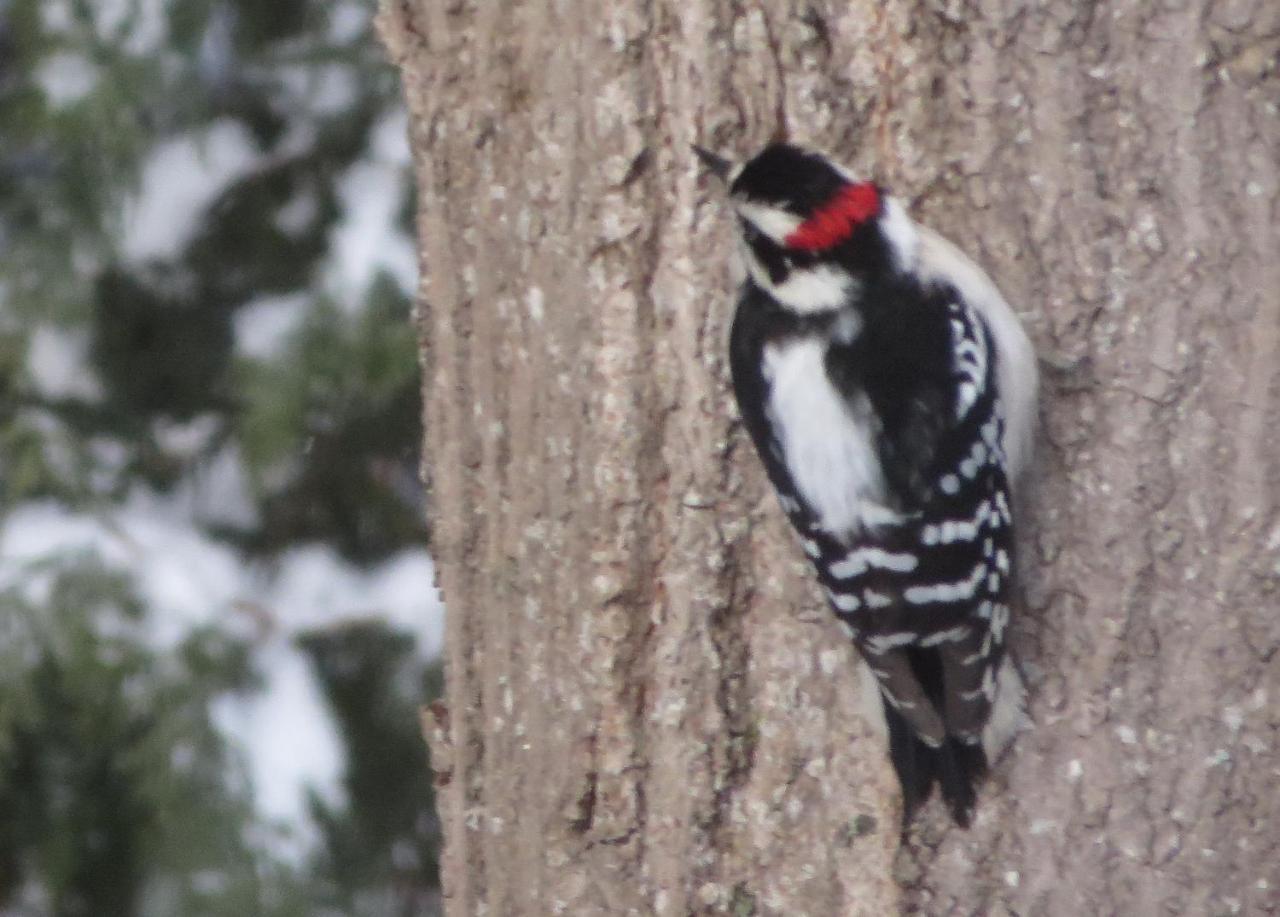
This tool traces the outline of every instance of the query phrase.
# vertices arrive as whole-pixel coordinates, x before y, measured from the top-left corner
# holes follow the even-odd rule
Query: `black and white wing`
[[[823,333],[782,314],[749,285],[739,308],[731,349],[735,387],[746,423],[781,502],[818,571],[833,610],[867,661],[884,697],[893,753],[911,810],[937,779],[959,822],[965,823],[973,803],[973,780],[998,749],[982,744],[1002,679],[1018,679],[1004,655],[1012,549],[1009,483],[1003,445],[1003,421],[994,342],[982,318],[954,288],[879,290],[876,301],[884,307],[851,333]],[[1006,693],[1021,707],[1019,682]]]

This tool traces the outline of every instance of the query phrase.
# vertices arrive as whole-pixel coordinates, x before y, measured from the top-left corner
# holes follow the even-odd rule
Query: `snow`
[[[320,215],[320,205],[317,194],[312,189],[306,188],[277,211],[275,218],[276,225],[283,232],[292,236],[299,236],[310,229]]]
[[[165,515],[175,525],[226,526],[245,528],[257,526],[259,519],[258,507],[240,447],[231,441],[197,464],[185,479],[164,497],[158,497],[138,488],[131,495],[131,507],[136,511]],[[169,430],[166,447],[177,441],[174,430]],[[187,427],[193,432],[198,432],[198,427]]]
[[[407,550],[368,571],[353,567],[327,546],[313,545],[288,550],[271,568],[246,564],[233,548],[197,530],[181,513],[164,508],[164,499],[135,493],[118,511],[99,515],[74,511],[54,501],[30,501],[7,514],[0,526],[0,588],[19,588],[31,599],[41,595],[41,580],[52,575],[48,568],[34,569],[44,561],[69,554],[93,552],[109,567],[131,574],[155,618],[152,636],[157,649],[170,649],[195,627],[243,618],[246,607],[264,608],[274,630],[291,634],[368,619],[384,620],[414,635],[421,658],[435,658],[442,646],[443,610],[434,586],[433,566],[425,548]]]
[[[143,167],[139,193],[125,206],[122,250],[132,262],[175,256],[190,242],[208,206],[227,185],[258,167],[264,160],[244,126],[226,118],[207,127],[157,145]],[[338,301],[358,305],[373,278],[380,270],[388,271],[407,294],[416,288],[418,265],[415,247],[396,222],[407,186],[409,155],[406,114],[402,111],[384,119],[374,128],[369,155],[350,166],[337,185],[342,214],[332,231],[325,285]],[[286,229],[308,217],[308,202],[301,198],[280,212]],[[306,143],[310,130],[299,126],[297,136],[283,143],[285,148]]]
[[[409,157],[406,113],[400,112],[381,121],[373,130],[369,156],[354,163],[338,183],[338,196],[343,211],[331,236],[332,263],[326,278],[329,288],[340,301],[355,303],[380,269],[390,272],[404,292],[412,293],[416,286],[418,270],[416,249],[395,223],[406,186]]]
[[[321,66],[309,62],[296,65],[282,65],[274,68],[273,75],[288,102],[311,115],[333,115],[349,110],[356,101],[359,88],[356,77],[350,66],[336,63]]]
[[[27,355],[27,371],[38,393],[48,399],[74,398],[97,401],[102,393],[101,387],[89,365],[89,329],[68,330],[51,325],[37,325],[29,337]]]
[[[122,248],[127,257],[137,262],[175,256],[189,243],[202,220],[205,210],[228,184],[250,172],[262,159],[248,130],[240,122],[222,118],[201,131],[195,131],[157,145],[143,167],[139,194],[125,206]]]
[[[368,25],[369,17],[368,8],[358,3],[338,3],[331,6],[329,25],[329,41],[337,45],[348,44],[360,37]]]
[[[312,840],[306,801],[309,788],[327,800],[338,801],[343,760],[339,736],[296,637],[306,631],[374,618],[414,634],[420,659],[437,657],[442,646],[443,612],[426,548],[409,549],[371,569],[356,569],[323,544],[295,547],[270,564],[250,564],[232,547],[207,535],[202,525],[254,526],[257,507],[237,446],[223,445],[167,496],[136,488],[122,503],[90,512],[43,500],[6,508],[0,519],[0,589],[18,589],[33,604],[47,601],[60,563],[88,555],[129,576],[148,611],[146,638],[158,652],[170,651],[197,627],[214,626],[252,642],[255,665],[266,681],[262,692],[220,700],[213,717],[246,758],[259,813],[291,834],[298,853]],[[265,154],[241,123],[226,118],[156,144],[143,163],[137,190],[122,210],[120,249],[134,263],[174,257],[192,240],[208,208],[229,185],[275,158],[304,152],[317,136],[313,113],[340,110],[357,91],[348,70],[332,66],[302,87],[304,95],[273,153]],[[388,270],[407,293],[415,288],[418,264],[414,245],[395,223],[408,183],[407,115],[402,111],[377,124],[368,153],[349,168],[338,187],[342,213],[332,233],[324,284],[338,300],[358,309],[368,285],[380,270]],[[35,389],[46,398],[98,399],[102,389],[90,366],[87,335],[42,323],[31,332],[26,370]],[[251,300],[236,315],[237,353],[250,359],[277,359],[314,298],[311,291]],[[96,0],[87,6],[97,32],[133,55],[153,54],[165,41],[167,0]],[[72,105],[94,89],[101,75],[90,59],[58,52],[45,59],[35,77],[53,105]],[[236,67],[232,13],[217,14],[197,53],[197,71],[211,85],[227,81]],[[214,429],[206,418],[157,426],[153,431],[165,446],[193,457],[212,447]],[[127,461],[127,451],[112,438],[92,439],[93,483],[105,493]],[[330,12],[332,38],[355,41],[368,25],[367,4],[340,2]],[[80,23],[75,0],[46,0],[38,9],[50,31],[69,33]],[[286,232],[302,229],[317,211],[317,201],[300,196],[278,215]],[[48,414],[36,417],[56,444],[57,424]],[[286,92],[297,88],[294,74],[281,70]],[[104,618],[103,629],[121,624]]]
[[[196,54],[197,73],[208,86],[224,90],[229,89],[234,79],[237,60],[235,48],[235,35],[236,13],[229,5],[218,5],[210,11],[208,23]]]
[[[194,457],[208,447],[219,431],[222,424],[216,415],[209,413],[183,420],[157,419],[152,422],[152,431],[158,443],[165,451],[184,458]]]
[[[194,529],[181,504],[138,492],[115,512],[99,515],[78,512],[48,500],[18,506],[0,524],[0,589],[17,588],[34,603],[46,599],[55,572],[40,563],[78,553],[95,553],[108,568],[130,574],[151,615],[148,636],[158,650],[171,649],[197,626],[215,625],[253,640],[257,667],[267,681],[262,693],[222,700],[215,709],[215,721],[232,738],[248,762],[258,811],[267,819],[288,825],[299,840],[309,840],[307,788],[330,800],[339,800],[343,761],[339,738],[307,661],[293,641],[301,632],[363,620],[386,620],[416,636],[418,654],[426,661],[440,652],[444,612],[433,584],[433,566],[425,549],[409,550],[366,572],[351,567],[326,546],[308,546],[285,552],[275,569],[246,564],[233,549]]]
[[[385,620],[416,636],[419,652],[426,658],[434,658],[441,649],[442,631],[438,600],[435,596],[433,566],[425,550],[405,552],[366,573],[350,569],[328,546],[314,545],[288,551],[267,602],[278,610],[278,620],[295,631],[326,627],[364,618]],[[430,609],[423,600],[409,600],[408,597],[430,595]]]
[[[173,0],[96,0],[82,6],[90,13],[96,33],[103,41],[118,42],[122,49],[131,54],[142,56],[155,52],[164,41],[167,30],[167,17],[164,10]],[[81,21],[80,3],[75,0],[43,0],[37,7],[43,27],[50,33],[76,35]]]
[[[99,77],[99,69],[81,55],[67,52],[50,55],[42,60],[35,73],[35,79],[49,103],[55,108],[68,106],[83,99],[96,87]]]
[[[131,54],[143,56],[155,53],[166,38],[168,21],[165,9],[172,0],[96,0],[87,7],[93,12],[95,25],[99,35],[105,40],[119,39],[122,47]]]
[[[266,821],[284,826],[289,833],[284,852],[298,856],[319,837],[308,823],[308,789],[331,805],[340,805],[344,797],[340,785],[343,763],[339,736],[305,656],[279,635],[260,648],[255,658],[268,679],[267,690],[251,698],[226,698],[213,705],[213,718],[223,733],[234,737],[250,768],[256,810]]]
[[[236,312],[234,322],[237,351],[243,356],[265,360],[280,355],[294,334],[300,327],[313,298],[308,291],[296,293],[262,296],[251,301]]]

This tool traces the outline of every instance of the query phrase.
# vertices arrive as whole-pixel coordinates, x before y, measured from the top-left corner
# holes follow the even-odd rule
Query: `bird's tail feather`
[[[922,741],[902,716],[889,702],[884,702],[891,758],[902,787],[904,828],[921,804],[927,800],[936,782],[954,821],[962,827],[968,828],[976,799],[976,787],[987,771],[987,760],[981,744],[968,744],[949,736],[939,747],[933,747]]]

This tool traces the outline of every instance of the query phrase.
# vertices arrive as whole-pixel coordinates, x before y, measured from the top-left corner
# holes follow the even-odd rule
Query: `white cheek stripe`
[[[747,268],[754,282],[787,309],[801,315],[806,315],[837,310],[849,303],[855,291],[855,282],[845,271],[824,265],[817,265],[791,270],[783,282],[776,284],[771,279],[767,270],[757,260],[749,247],[744,245],[743,257]]]
[[[777,207],[748,199],[733,198],[733,206],[739,215],[751,223],[761,232],[781,245],[787,236],[796,230],[803,222],[800,217]]]

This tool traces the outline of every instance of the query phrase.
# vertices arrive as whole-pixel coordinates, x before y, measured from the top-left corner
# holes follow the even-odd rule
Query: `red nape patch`
[[[845,185],[828,204],[819,209],[807,220],[785,238],[784,243],[788,248],[807,250],[824,250],[842,242],[860,225],[877,214],[880,204],[878,191],[872,182]]]

